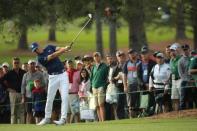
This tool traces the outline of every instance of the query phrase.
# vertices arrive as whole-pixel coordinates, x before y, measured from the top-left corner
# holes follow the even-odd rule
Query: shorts
[[[45,112],[43,111],[35,111],[34,117],[44,117],[45,116]]]
[[[101,87],[97,88],[92,88],[93,94],[95,101],[95,105],[96,107],[101,105],[104,104],[105,100],[105,92],[104,94],[105,90],[104,92],[104,87]]]
[[[26,98],[25,109],[26,107],[26,112],[28,113],[32,113],[32,105],[33,107],[32,102],[32,98]]]
[[[177,80],[172,80],[172,86],[171,93],[171,97],[172,101],[174,99],[180,99],[181,89],[181,79]]]
[[[74,115],[74,114],[79,113],[79,106],[80,108],[79,102],[79,98],[78,94],[69,94],[68,99],[68,109],[67,113],[70,113]]]

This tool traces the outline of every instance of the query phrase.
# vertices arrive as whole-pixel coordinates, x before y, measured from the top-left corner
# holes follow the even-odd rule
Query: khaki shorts
[[[172,80],[172,84],[171,95],[171,99],[180,99],[180,95],[181,89],[180,91],[181,87],[181,79],[177,80]]]
[[[92,88],[93,93],[95,100],[95,106],[99,106],[103,104],[104,104],[105,100],[105,96],[104,89],[103,87],[98,87],[100,88]]]

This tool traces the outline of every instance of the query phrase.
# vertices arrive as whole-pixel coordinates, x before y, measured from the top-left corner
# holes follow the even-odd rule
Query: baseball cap
[[[181,45],[180,44],[175,42],[176,43],[174,43],[171,45],[178,47],[176,48],[181,48]]]
[[[143,46],[141,49],[141,53],[144,54],[148,53],[149,50],[147,46]]]
[[[157,53],[156,56],[158,58],[164,58],[164,54],[160,52],[161,53]]]
[[[188,44],[184,44],[183,46],[182,44],[182,49],[185,50],[189,49],[190,48]]]
[[[172,50],[176,51],[178,47],[177,46],[173,44],[173,45],[170,46],[170,50]]]
[[[73,62],[70,58],[68,61],[67,59],[67,64],[72,64]]]
[[[30,60],[29,59],[28,64],[35,63],[36,65],[36,61],[34,60]]]
[[[119,56],[124,55],[124,52],[120,50],[116,52],[116,56]]]
[[[159,52],[160,54],[160,51],[155,51],[153,54],[154,57],[156,57]]]
[[[81,56],[76,56],[75,55],[74,60],[81,60]]]
[[[4,66],[9,67],[9,64],[6,62],[5,61],[2,65],[2,67],[6,67]]]
[[[128,52],[128,54],[131,54],[137,52],[133,49],[129,49]]]
[[[100,52],[95,52],[94,51],[93,56],[101,56]]]
[[[76,62],[77,66],[78,64],[82,64],[84,63],[80,60],[77,60]]]
[[[86,54],[86,56],[85,54],[83,58],[91,58],[92,56],[88,54]]]
[[[34,42],[31,44],[31,48],[32,52],[36,52],[34,51],[39,47],[38,43]]]

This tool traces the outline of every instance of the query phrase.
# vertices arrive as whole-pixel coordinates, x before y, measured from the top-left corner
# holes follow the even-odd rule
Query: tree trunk
[[[143,4],[143,0],[136,0],[138,1],[132,0],[131,4],[129,5],[128,12],[132,11],[130,12],[133,12],[128,15],[130,15],[128,20],[129,24],[128,22],[129,28],[129,48],[132,48],[138,51],[140,50],[142,46],[146,45],[147,47],[146,32],[145,34],[144,19]]]
[[[18,45],[18,49],[28,49],[27,38],[27,28],[24,24],[23,26],[19,27],[20,33]]]
[[[49,19],[49,33],[48,40],[51,41],[56,41],[56,19],[54,14],[51,14],[51,15]]]
[[[116,29],[116,19],[112,19],[114,20],[109,20],[109,41],[110,45],[109,46],[110,50],[110,54],[115,55],[117,50],[117,44]]]
[[[183,0],[177,0],[176,5],[176,39],[186,39],[185,28],[184,13],[184,5]]]
[[[102,30],[102,24],[101,20],[100,7],[102,5],[99,4],[99,0],[95,0],[95,14],[96,28],[96,51],[100,52],[102,57],[103,57],[103,45]]]
[[[194,34],[193,39],[194,45],[194,49],[197,49],[197,15],[196,11],[197,7],[197,1],[195,0],[191,0],[191,7],[192,5],[191,12],[191,18],[193,29],[193,36]]]

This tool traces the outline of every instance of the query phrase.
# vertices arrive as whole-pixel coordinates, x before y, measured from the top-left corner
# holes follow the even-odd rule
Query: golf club
[[[91,20],[92,18],[92,14],[88,14],[89,19],[87,21],[81,29],[76,36],[72,41],[70,45],[70,49],[74,43],[79,36],[80,34],[83,30],[88,24]]]

